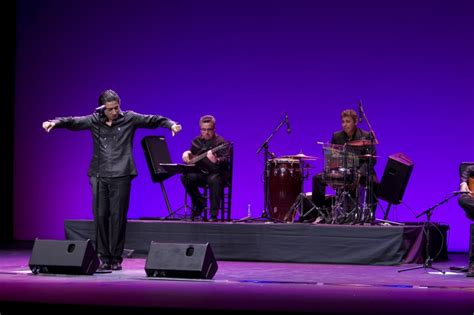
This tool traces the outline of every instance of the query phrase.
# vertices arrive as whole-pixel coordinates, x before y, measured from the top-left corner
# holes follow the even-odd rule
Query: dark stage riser
[[[316,263],[357,264],[380,265],[395,265],[403,263],[421,263],[425,260],[423,252],[425,241],[422,226],[416,225],[394,226],[328,225],[318,225],[303,223],[213,223],[179,221],[155,221],[129,220],[127,228],[126,249],[131,249],[140,254],[147,254],[151,241],[160,242],[189,243],[210,243],[217,260]],[[94,223],[89,220],[66,220],[65,225],[66,239],[72,240],[94,239]]]

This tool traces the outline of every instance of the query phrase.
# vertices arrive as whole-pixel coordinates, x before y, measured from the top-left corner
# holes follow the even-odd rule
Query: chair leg
[[[204,191],[203,195],[206,200],[206,204],[203,210],[203,219],[204,221],[208,221],[208,215],[209,203],[208,188],[206,187],[204,187]]]

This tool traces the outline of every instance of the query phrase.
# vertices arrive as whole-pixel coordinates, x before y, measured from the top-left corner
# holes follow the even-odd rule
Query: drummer
[[[367,178],[371,178],[375,192],[378,185],[377,177],[374,169],[375,161],[375,144],[373,138],[369,132],[357,127],[358,117],[355,111],[351,109],[346,109],[341,112],[341,120],[342,130],[336,132],[332,134],[331,144],[340,149],[353,153],[359,157],[359,165],[356,170],[359,176],[359,185],[365,186]],[[312,199],[313,203],[320,208],[326,206],[325,192],[327,184],[325,179],[324,172],[313,176]],[[375,219],[375,212],[377,205],[376,193],[371,193],[370,207],[372,211],[372,219]]]

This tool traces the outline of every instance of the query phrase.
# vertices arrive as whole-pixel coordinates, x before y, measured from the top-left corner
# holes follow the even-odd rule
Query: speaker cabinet
[[[146,262],[145,269],[147,276],[152,277],[187,278],[198,279],[212,279],[218,269],[218,265],[209,243],[201,244],[173,243],[167,243],[151,242],[149,251]]]
[[[40,273],[44,273],[84,275],[90,275],[94,273],[100,265],[100,261],[92,245],[90,240],[82,241],[52,240],[42,240],[36,239],[33,248],[29,262],[29,266],[34,274]]]
[[[414,165],[410,158],[402,153],[398,153],[393,155],[390,155],[383,174],[378,190],[378,197],[388,202],[396,205],[401,202],[407,185],[414,166]]]

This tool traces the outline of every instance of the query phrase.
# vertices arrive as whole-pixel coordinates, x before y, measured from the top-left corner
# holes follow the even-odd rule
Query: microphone
[[[287,128],[287,133],[290,134],[291,132],[290,124],[289,122],[288,115],[289,114],[285,113],[285,120]]]
[[[470,194],[470,192],[468,191],[454,191],[453,193],[454,195],[465,194]]]
[[[360,102],[359,100],[358,109],[359,123],[362,123],[362,112],[363,112],[361,100]]]

